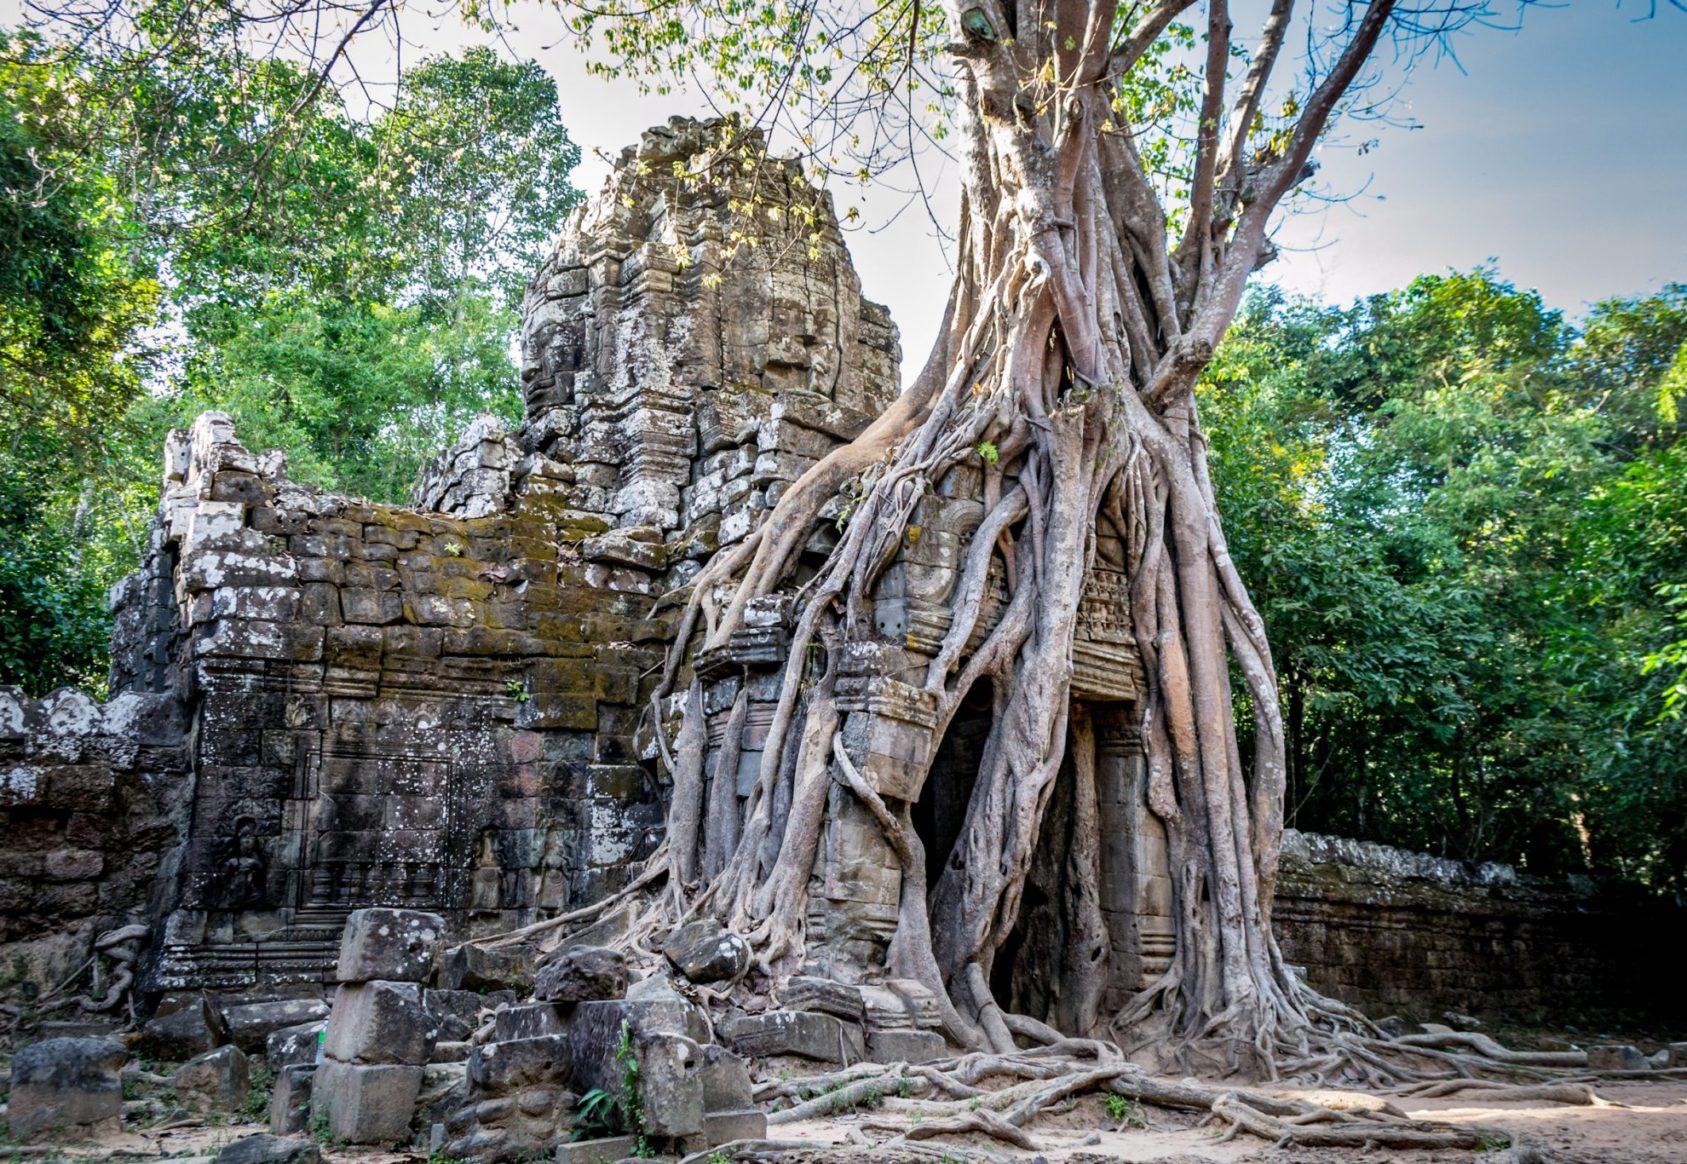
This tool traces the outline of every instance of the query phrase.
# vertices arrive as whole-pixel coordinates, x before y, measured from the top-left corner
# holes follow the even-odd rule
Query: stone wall
[[[1517,1018],[1647,1008],[1680,1013],[1679,968],[1687,954],[1687,911],[1596,888],[1592,883],[1528,878],[1507,865],[1465,863],[1346,839],[1291,832],[1287,833],[1273,923],[1287,961],[1303,966],[1313,986],[1379,1014],[1398,1009],[1434,1018],[1444,1009]]]
[[[185,764],[186,737],[179,706],[171,695],[127,692],[103,705],[77,691],[63,690],[32,700],[12,688],[0,688],[0,909],[0,977],[31,982],[43,990],[64,980],[91,957],[97,935],[146,918],[159,903],[148,898],[165,853],[177,842],[185,810],[178,777]]]

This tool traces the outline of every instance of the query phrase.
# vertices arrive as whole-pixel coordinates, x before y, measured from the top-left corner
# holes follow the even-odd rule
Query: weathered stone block
[[[268,1116],[271,1133],[278,1136],[292,1135],[304,1131],[308,1123],[316,1064],[287,1066],[276,1073]]]
[[[328,1022],[325,1053],[340,1062],[385,1063],[419,1065],[427,1062],[437,1037],[437,1025],[422,1003],[422,987],[416,982],[375,981],[341,985],[336,992],[332,1014]]]
[[[433,968],[433,960],[445,928],[444,920],[437,914],[405,909],[372,908],[355,910],[349,917],[342,937],[337,968],[337,979],[345,984],[378,980],[420,982],[426,980]]]
[[[477,945],[460,945],[445,950],[441,958],[437,980],[440,989],[484,992],[510,990],[525,993],[532,989],[534,982],[530,951],[524,947],[491,950]]]
[[[204,994],[184,995],[166,995],[150,1020],[143,1027],[134,1045],[135,1053],[145,1058],[173,1062],[183,1062],[228,1042],[228,1029],[220,1009]]]
[[[754,1102],[753,1085],[746,1060],[714,1043],[702,1048],[703,1058],[699,1073],[702,1082],[705,1111],[728,1111],[751,1106]]]
[[[548,1002],[531,1002],[501,1008],[494,1017],[494,1039],[500,1041],[527,1039],[567,1033],[568,1028],[556,1004]]]
[[[467,1077],[471,1092],[476,1095],[505,1095],[530,1086],[564,1086],[573,1077],[573,1055],[570,1040],[565,1034],[552,1034],[538,1037],[486,1043],[472,1049],[468,1059]]]
[[[707,1143],[712,1147],[740,1140],[760,1140],[766,1138],[768,1125],[766,1113],[756,1107],[746,1107],[741,1109],[709,1112],[703,1116],[703,1134]]]
[[[1588,1069],[1599,1071],[1623,1071],[1646,1070],[1650,1065],[1645,1055],[1635,1046],[1627,1044],[1606,1044],[1588,1048]]]
[[[178,1105],[187,1110],[200,1112],[237,1110],[245,1104],[249,1088],[249,1070],[247,1056],[238,1047],[228,1045],[196,1057],[179,1068],[172,1081]]]
[[[663,945],[663,953],[671,964],[691,981],[701,983],[736,980],[748,968],[750,957],[749,945],[739,936],[726,930],[714,918],[704,918],[677,928]]]
[[[320,999],[296,999],[230,1006],[224,1012],[229,1039],[233,1044],[249,1054],[264,1053],[270,1036],[282,1030],[317,1023],[329,1016],[329,1006]]]
[[[637,1149],[637,1142],[633,1136],[620,1136],[563,1143],[557,1146],[555,1158],[557,1164],[615,1164],[634,1155]]]
[[[621,952],[603,947],[575,946],[564,950],[541,967],[535,981],[535,997],[550,1001],[578,1002],[622,998],[627,987],[627,970],[625,957]]]
[[[864,1036],[860,1027],[825,1014],[806,1011],[772,1011],[757,1015],[734,1016],[717,1024],[717,1034],[740,1053],[755,1058],[790,1054],[825,1062],[855,1062],[865,1058]]]
[[[513,1005],[517,996],[511,991],[496,991],[483,994],[467,990],[425,990],[422,1003],[434,1020],[440,1041],[466,1041],[482,1026],[483,1014],[490,1014],[500,1005]]]
[[[912,1030],[872,1030],[867,1033],[867,1057],[875,1062],[886,1063],[906,1062],[912,1064],[926,1063],[942,1057],[948,1052],[948,1045],[943,1036],[934,1031]]]
[[[325,1020],[282,1029],[269,1035],[265,1044],[266,1061],[272,1072],[278,1075],[287,1067],[314,1064],[317,1057],[319,1044],[323,1041],[327,1025]]]
[[[319,1164],[322,1158],[320,1149],[312,1140],[260,1134],[237,1140],[221,1150],[215,1158],[215,1164]]]
[[[352,1144],[393,1144],[407,1138],[423,1074],[422,1066],[349,1064],[326,1058],[318,1068],[312,1089],[312,1118],[323,1115],[330,1137]]]
[[[12,1136],[27,1143],[43,1138],[64,1141],[114,1134],[121,1130],[122,1095],[119,1075],[128,1055],[121,1043],[104,1038],[54,1038],[31,1044],[18,1051],[12,1063],[8,1118]]]
[[[1687,1068],[1687,1042],[1677,1042],[1669,1044],[1667,1048],[1668,1064],[1671,1068]]]

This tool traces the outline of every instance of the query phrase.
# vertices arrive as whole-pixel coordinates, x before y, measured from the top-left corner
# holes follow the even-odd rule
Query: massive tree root
[[[705,911],[750,940],[761,989],[803,966],[810,887],[833,786],[845,787],[878,823],[903,872],[897,929],[886,954],[887,970],[933,990],[951,1038],[972,1050],[1014,1055],[1029,1027],[991,996],[991,971],[1018,918],[1043,821],[1070,749],[1073,771],[1093,771],[1093,734],[1072,699],[1073,645],[1085,575],[1101,554],[1116,554],[1147,685],[1137,726],[1147,758],[1147,804],[1166,828],[1176,917],[1176,953],[1164,978],[1107,1023],[1094,978],[1075,985],[1066,1021],[1165,1064],[1227,1074],[1387,1084],[1470,1074],[1487,1066],[1523,1073],[1543,1067],[1472,1048],[1390,1042],[1356,1012],[1309,989],[1284,962],[1269,925],[1283,823],[1284,741],[1275,674],[1263,624],[1230,557],[1216,506],[1193,386],[1236,311],[1275,206],[1302,177],[1313,142],[1388,24],[1394,0],[1366,4],[1290,129],[1262,144],[1251,136],[1291,6],[1278,0],[1228,112],[1223,104],[1230,29],[1223,0],[1209,2],[1208,67],[1185,231],[1176,243],[1128,127],[1115,123],[1114,86],[1190,0],[1169,0],[1121,28],[1116,5],[967,0],[951,10],[965,173],[958,272],[941,335],[920,376],[858,439],[828,455],[785,491],[758,529],[708,562],[692,584],[651,712],[673,791],[663,846],[627,892],[643,901],[623,940],[645,953],[671,924]],[[884,640],[873,621],[876,586],[917,532],[909,523],[920,502],[960,480],[976,481],[978,511],[950,599],[948,631],[918,681],[941,737],[969,695],[986,692],[995,711],[962,828],[933,885],[908,801],[886,801],[856,767],[840,735],[839,666],[847,646]],[[703,688],[692,663],[729,645],[760,598],[794,598],[788,656],[755,783],[743,805],[706,778]],[[1232,703],[1231,668],[1243,678],[1253,719],[1251,766],[1244,768]],[[1078,801],[1073,861],[1093,863],[1095,820]],[[816,528],[836,515],[843,534],[822,562],[807,552]],[[1220,1113],[1239,1125],[1284,1117],[1237,1098]],[[735,770],[743,695],[731,708],[722,771]],[[510,935],[513,941],[589,918],[585,911]],[[1005,583],[1006,605],[985,615],[993,576]]]

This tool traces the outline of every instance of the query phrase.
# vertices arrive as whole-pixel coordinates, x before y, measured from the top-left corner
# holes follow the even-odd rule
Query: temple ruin
[[[335,495],[288,481],[282,457],[246,449],[226,416],[206,414],[165,448],[163,495],[143,568],[116,588],[111,691],[105,704],[67,690],[36,700],[0,691],[0,820],[10,836],[0,874],[0,953],[35,990],[95,964],[80,1016],[143,1017],[159,997],[206,991],[230,1003],[320,998],[333,981],[352,911],[390,906],[439,916],[446,944],[551,918],[623,888],[660,841],[671,788],[655,727],[672,709],[651,702],[684,590],[711,554],[740,542],[802,471],[861,431],[899,392],[900,340],[884,308],[865,299],[828,202],[785,163],[710,159],[719,125],[676,120],[625,152],[603,191],[574,214],[526,296],[520,342],[525,418],[515,433],[484,417],[427,468],[404,508]],[[1620,993],[1645,971],[1621,914],[1575,889],[1330,839],[1291,836],[1276,910],[1282,946],[1323,990],[1382,1007],[1537,1008]],[[1102,527],[1084,590],[1072,685],[1098,739],[1093,795],[1060,780],[1015,934],[991,986],[1013,1009],[1068,1027],[1067,961],[1105,958],[1111,1011],[1166,967],[1173,935],[1165,837],[1147,806],[1133,711],[1143,679],[1124,610],[1122,532]],[[967,708],[940,740],[917,679],[943,646],[960,565],[981,517],[982,473],[960,466],[920,502],[872,610],[877,640],[848,645],[837,686],[843,744],[879,796],[911,807],[934,879],[960,828],[991,706]],[[808,980],[878,989],[903,874],[879,826],[856,797],[833,786],[810,898]],[[730,821],[754,782],[787,654],[793,596],[759,598],[728,645],[690,660],[706,711],[704,810]],[[1100,819],[1100,950],[1075,943],[1062,829],[1084,812]],[[834,545],[850,500],[840,496],[804,550],[816,565]],[[998,563],[974,646],[1010,594]],[[708,875],[728,856],[718,829],[694,859]],[[747,240],[739,202],[761,208]],[[936,756],[923,788],[908,775]]]

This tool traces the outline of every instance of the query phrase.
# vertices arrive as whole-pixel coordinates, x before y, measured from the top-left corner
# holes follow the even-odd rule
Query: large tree
[[[1360,1018],[1302,985],[1281,958],[1269,926],[1283,822],[1284,736],[1274,665],[1262,622],[1229,555],[1212,485],[1194,387],[1237,312],[1251,273],[1269,257],[1272,218],[1312,172],[1313,149],[1341,113],[1376,114],[1383,72],[1491,14],[1487,4],[1270,0],[1251,39],[1235,37],[1229,0],[1122,5],[1115,0],[946,0],[940,12],[918,0],[822,5],[816,0],[607,0],[559,9],[602,71],[637,74],[656,86],[698,77],[751,121],[780,130],[816,173],[870,178],[927,147],[953,150],[963,184],[954,283],[939,336],[920,373],[858,439],[827,456],[789,489],[751,537],[714,558],[695,581],[660,695],[682,709],[671,761],[677,788],[697,780],[703,731],[696,693],[674,689],[688,652],[726,643],[756,597],[796,588],[798,559],[825,504],[846,491],[856,498],[837,550],[801,588],[790,656],[760,775],[724,869],[702,884],[694,858],[704,822],[693,790],[674,796],[667,843],[637,887],[668,883],[650,920],[707,908],[753,939],[761,968],[776,977],[799,963],[825,789],[842,780],[875,812],[906,870],[891,964],[937,991],[955,1034],[974,1045],[1012,1046],[1011,1020],[989,995],[990,970],[1016,922],[1053,785],[1068,754],[1078,771],[1093,762],[1093,735],[1071,702],[1070,675],[1079,594],[1102,528],[1124,548],[1128,611],[1147,676],[1139,726],[1147,753],[1149,802],[1169,835],[1178,942],[1169,973],[1116,1021],[1180,1052],[1215,1051],[1232,1068],[1311,1071],[1379,1062]],[[839,739],[829,679],[806,683],[811,649],[832,660],[843,642],[875,635],[868,613],[882,571],[906,539],[913,504],[963,463],[983,469],[985,513],[965,559],[946,642],[923,680],[942,731],[971,693],[988,693],[995,714],[959,841],[932,886],[908,812],[892,812],[855,771]],[[344,73],[351,38],[399,19],[387,0],[203,5],[237,35],[261,34],[304,55],[324,80]],[[1013,581],[1011,601],[976,651],[966,654],[994,560]],[[1233,668],[1253,719],[1251,759],[1237,739]],[[790,818],[775,822],[773,785],[790,781]],[[86,10],[99,29],[127,35],[102,5]],[[464,3],[465,15],[488,21],[488,7]],[[778,860],[761,852],[777,829]]]

